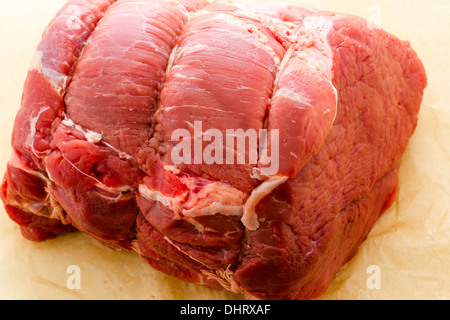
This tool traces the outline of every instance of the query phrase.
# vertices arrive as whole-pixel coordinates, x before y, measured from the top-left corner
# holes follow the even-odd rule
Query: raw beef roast
[[[156,269],[193,283],[244,294],[249,298],[268,299],[313,299],[324,293],[341,266],[352,257],[379,217],[395,200],[398,189],[398,168],[409,139],[415,129],[426,80],[423,65],[409,44],[358,17],[321,11],[293,4],[254,6],[195,0],[70,0],[59,12],[46,29],[33,59],[24,87],[22,106],[16,118],[12,139],[13,150],[3,182],[1,196],[9,216],[20,225],[23,235],[30,240],[41,241],[75,230],[81,230],[111,248],[135,251]],[[252,131],[265,133],[258,135],[256,161],[250,162],[251,149],[241,154],[223,138]],[[182,162],[173,160],[181,141],[200,148],[200,158],[194,147],[181,153]],[[278,155],[277,171],[269,170],[267,154]],[[202,160],[202,152],[208,148],[215,161]],[[174,140],[174,132],[181,132],[181,139]],[[204,133],[214,132],[214,139]]]

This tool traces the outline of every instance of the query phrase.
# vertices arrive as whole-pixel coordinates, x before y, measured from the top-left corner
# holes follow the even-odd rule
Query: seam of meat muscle
[[[278,69],[274,80],[271,94],[270,94],[268,106],[267,106],[263,122],[263,129],[267,129],[268,125],[268,120],[272,103],[273,98],[277,90],[277,87],[279,80],[281,74],[291,57],[295,49],[293,45],[291,45],[286,51],[280,63],[277,67]],[[263,150],[262,146],[258,145],[259,150]],[[255,171],[254,174],[258,174]],[[259,153],[258,156],[260,157]],[[255,167],[254,170],[256,169]],[[259,179],[259,174],[258,177]]]
[[[68,120],[72,121],[71,119],[67,118],[66,113],[66,108],[65,97],[67,92],[67,88],[68,88],[70,84],[79,62],[83,54],[88,43],[90,42],[92,35],[100,22],[104,17],[106,14],[108,10],[117,0],[109,0],[110,4],[103,12],[101,12],[102,15],[96,23],[90,34],[82,46],[74,60],[74,62],[68,75],[67,76],[68,80],[65,86],[62,91],[61,98],[63,102],[63,108],[64,108],[63,112],[65,119],[60,119],[63,120]],[[82,21],[81,19],[78,20]],[[84,20],[83,23],[85,23]]]
[[[84,49],[89,41],[92,34],[108,9],[116,0],[107,0],[111,4],[101,13],[102,15],[96,23],[89,36],[80,49],[76,56],[70,70],[67,75],[58,74],[54,71],[43,67],[42,62],[43,55],[41,51],[37,50],[32,60],[29,71],[41,72],[53,87],[60,92],[64,110],[65,112],[65,103],[64,99],[72,77],[76,69],[77,64],[84,51]],[[32,152],[37,156],[39,156],[34,149],[33,143],[34,141],[36,130],[35,125],[41,114],[41,113],[50,108],[47,106],[42,108],[41,108],[37,115],[32,120],[30,124],[31,126],[30,134],[27,139],[27,144],[30,144]],[[69,1],[64,8],[63,7],[53,19],[44,31],[42,39],[45,39],[46,34],[49,27],[58,17],[62,16],[65,11],[71,6]],[[63,83],[60,83],[51,76],[63,76],[65,79]],[[78,21],[88,27],[88,24],[78,16]],[[49,152],[43,156],[45,157],[51,152]],[[55,120],[60,118],[56,115]],[[86,1],[91,4],[91,1]]]
[[[234,272],[242,263],[244,256],[242,250],[237,264],[234,270],[231,270],[231,265],[226,268],[203,270],[200,271],[207,279],[214,280],[218,283],[225,289],[236,294],[246,294],[245,290],[241,286],[234,276]],[[267,129],[269,113],[272,106],[272,99],[275,93],[279,78],[284,68],[295,50],[295,46],[292,44],[287,48],[280,62],[274,58],[274,62],[277,66],[277,71],[274,80],[271,93],[269,97],[269,101],[266,108],[262,126],[263,129]],[[255,167],[253,170],[253,177],[262,180]],[[241,241],[241,249],[243,248],[247,238],[244,236]],[[258,150],[262,150],[260,143],[262,139],[258,139]],[[284,44],[273,34],[275,40],[282,45]],[[245,233],[249,232],[249,229],[244,226]],[[244,205],[244,209],[247,207],[249,198]],[[286,179],[281,179],[281,183],[285,183]],[[258,162],[260,157],[258,152]],[[273,30],[267,29],[272,33]],[[257,189],[258,185],[254,188]],[[262,181],[259,186],[263,183]]]
[[[275,79],[272,97],[277,93],[277,85],[280,75],[292,56],[296,53],[296,57],[300,59],[324,75],[336,93],[336,106],[338,103],[339,95],[336,88],[330,79],[331,75],[327,74],[327,70],[332,68],[312,60],[315,58],[314,53],[309,52],[309,50],[304,50],[304,55],[302,49],[311,47],[312,43],[308,36],[302,38],[302,36],[309,27],[310,24],[316,23],[318,18],[320,23],[321,17],[315,17],[311,18],[305,17],[304,22],[308,21],[307,26],[303,25],[298,27],[296,31],[295,37],[288,48],[278,70],[277,78]],[[285,177],[273,176],[267,181],[261,182],[263,183],[253,190],[252,194],[246,204],[242,221],[247,228],[254,230],[258,228],[258,222],[254,209],[258,202],[263,196],[267,195],[277,187],[286,181]],[[331,29],[331,25],[323,24],[320,29],[319,44],[321,54],[328,56],[332,54],[328,50],[330,49],[320,42],[325,40],[324,39]],[[267,110],[265,122],[265,128],[267,128],[269,115],[272,105],[270,105]],[[260,168],[253,168],[254,176],[259,177]],[[264,184],[272,185],[271,189],[264,188]],[[333,124],[337,115],[337,111],[334,115]],[[310,157],[311,159],[314,155],[312,153]],[[278,180],[278,184],[273,183]]]
[[[197,259],[188,254],[187,252],[183,250],[178,246],[174,243],[174,240],[172,240],[163,234],[161,233],[162,234],[164,239],[175,248],[180,252],[184,254],[189,257],[189,258],[206,267],[211,269],[210,267],[200,260]],[[159,232],[161,231],[156,230]]]
[[[125,152],[120,150],[103,140],[103,134],[101,133],[90,130],[78,124],[76,124],[69,118],[68,118],[66,113],[64,113],[64,120],[62,120],[62,124],[68,127],[72,127],[84,135],[85,139],[89,142],[96,144],[100,144],[108,148],[119,156],[120,159],[125,159],[130,161],[137,166],[135,159],[130,155]]]
[[[160,108],[162,91],[163,91],[166,83],[167,77],[169,73],[172,69],[174,63],[176,59],[176,54],[178,50],[180,38],[184,31],[186,26],[189,22],[191,18],[197,11],[188,12],[186,8],[177,0],[173,1],[176,3],[186,11],[186,15],[187,19],[183,25],[178,35],[177,35],[170,53],[166,68],[161,80],[158,84],[156,100],[155,109],[152,116],[152,121],[150,129],[151,133],[147,141],[148,145],[154,138],[155,140],[157,132],[156,128],[158,125],[158,121],[156,120],[156,116]],[[159,147],[154,148],[157,158],[157,160],[161,158],[161,152]],[[146,173],[146,170],[142,167],[145,165],[141,165],[141,170]]]
[[[280,76],[288,62],[291,58],[293,54],[300,50],[299,41],[298,37],[303,29],[299,24],[296,30],[296,36],[287,49],[278,69],[276,77],[274,81],[273,88],[269,103],[264,120],[264,129],[267,129],[269,116],[272,105],[272,101],[273,97],[277,91],[277,86]],[[259,228],[259,224],[254,208],[262,197],[258,197],[258,194],[253,195],[253,191],[252,194],[245,204],[243,219],[247,216],[247,219],[242,223],[246,225],[245,232],[246,234],[252,230]],[[286,182],[287,177],[284,179],[276,176],[268,181],[264,181],[258,186],[254,190],[261,188],[263,193],[266,193],[261,196],[265,196],[269,194],[280,185]],[[264,189],[263,184],[269,184],[273,182],[274,186],[266,192]],[[242,251],[239,258],[239,262],[238,269],[245,257],[245,255]],[[315,245],[313,241],[313,248],[306,254],[305,259],[312,253]],[[246,236],[242,240],[241,247],[243,248],[247,240]],[[254,168],[254,174],[259,178],[258,172],[257,168]],[[292,230],[295,231],[289,224],[285,224]],[[282,45],[284,44],[275,37]],[[336,94],[336,99],[338,99],[338,95]],[[252,229],[248,228],[252,226]]]
[[[62,96],[62,100],[64,104],[64,114],[66,118],[66,108],[65,97],[68,90],[67,89],[70,85],[73,76],[78,66],[78,64],[80,60],[84,53],[86,47],[90,42],[93,34],[95,30],[100,22],[106,15],[109,9],[118,0],[110,0],[111,3],[109,7],[103,12],[102,11],[102,16],[97,22],[94,28],[84,43],[72,66],[71,70],[68,76],[69,80],[66,85],[66,89],[65,87]],[[67,118],[68,119],[72,121],[71,119]]]
[[[276,188],[287,180],[287,177],[274,176],[268,180],[264,181],[260,174],[260,170],[258,167],[254,167],[252,177],[256,178],[261,181],[254,189],[244,205],[243,223],[247,232],[248,229],[257,229],[259,225],[254,209],[261,197],[267,195]],[[274,96],[277,91],[277,87],[281,74],[294,53],[297,49],[295,45],[297,41],[296,41],[290,45],[285,52],[283,57],[280,63],[277,67],[278,69],[273,84],[272,90],[266,110],[263,122],[263,129],[268,129],[268,122],[270,111],[272,107],[272,101]],[[260,138],[258,141],[258,146],[260,153],[264,148]],[[275,36],[273,37],[282,45],[283,45]],[[258,164],[260,159],[260,155],[258,152]],[[264,187],[264,185],[269,186],[269,189]]]
[[[289,42],[289,45],[285,51],[283,56],[280,62],[278,63],[276,75],[273,82],[272,91],[271,91],[263,120],[263,124],[262,129],[267,130],[270,111],[272,107],[272,101],[275,94],[277,90],[277,86],[279,81],[280,76],[293,54],[297,49],[295,45],[297,42],[296,35],[294,39],[288,41],[284,41],[280,39],[275,35],[274,28],[276,29],[275,25],[280,26],[284,26],[288,29],[292,29],[295,25],[296,28],[297,26],[296,33],[301,27],[295,24],[289,23],[273,17],[265,17],[264,15],[254,14],[253,15],[262,19],[262,23],[266,25],[267,29],[272,35],[275,40],[282,46],[285,47]],[[260,175],[260,169],[257,167],[253,168],[253,173],[252,177],[256,178],[262,183],[263,179]],[[263,149],[263,146],[261,146],[261,139],[258,139],[258,164],[260,159],[260,153]],[[271,22],[274,26],[270,26]],[[277,62],[274,60],[275,64]]]
[[[103,18],[108,10],[117,0],[109,0],[109,6],[100,14],[102,15],[95,24],[95,25],[90,34],[82,46],[74,60],[73,64],[70,71],[67,76],[67,80],[64,87],[61,88],[61,97],[63,104],[63,114],[66,115],[65,110],[66,112],[65,96],[69,85],[77,67],[79,61],[84,52],[85,49],[90,40],[92,35],[99,23]],[[48,195],[46,200],[49,200],[50,205],[55,212],[51,217],[59,219],[65,224],[67,223],[63,211],[64,211],[53,194],[53,184],[52,179],[47,169],[47,174],[49,178],[46,189]],[[73,164],[67,159],[63,155],[64,159],[70,163],[75,169],[79,171],[85,175],[90,176],[80,170]],[[78,19],[84,23],[86,23],[82,19]],[[56,117],[55,120],[59,118],[60,117]],[[98,180],[92,177],[92,178],[98,181]]]
[[[64,15],[71,6],[71,2],[68,2],[54,17],[43,33],[41,41],[38,46],[29,68],[29,72],[40,72],[49,84],[60,94],[63,105],[63,109],[65,109],[64,100],[64,96],[71,78],[75,71],[77,63],[83,51],[87,41],[84,42],[79,49],[74,50],[74,60],[70,69],[67,74],[63,74],[58,71],[44,68],[42,61],[43,54],[40,50],[40,46],[46,38],[49,28],[56,20]],[[63,210],[53,193],[53,181],[47,169],[37,169],[38,167],[34,161],[30,160],[36,169],[32,172],[25,170],[30,174],[40,177],[45,183],[44,191],[48,194],[41,204],[47,206],[48,213],[44,214],[40,211],[33,210],[33,208],[16,203],[13,205],[35,215],[59,220],[64,224],[68,224]],[[40,108],[36,116],[30,115],[31,119],[30,126],[30,133],[24,142],[25,146],[30,145],[30,151],[39,157],[46,158],[51,152],[46,153],[41,155],[37,154],[33,144],[36,132],[36,124],[41,114],[50,108],[45,106]],[[93,14],[95,9],[101,14],[90,34],[94,31],[98,23],[102,18],[107,9],[117,0],[108,0],[109,4],[102,11],[97,7],[90,13]],[[87,22],[78,17],[78,22],[83,24],[89,29]],[[53,123],[60,117],[56,115]],[[87,1],[89,5],[93,5],[92,1]],[[69,49],[76,49],[76,46]],[[72,14],[68,18],[74,17]],[[17,149],[16,153],[21,153]],[[65,79],[62,81],[59,79]]]
[[[131,162],[134,166],[139,167],[142,172],[146,172],[146,171],[141,164],[140,166],[134,157],[121,150],[120,150],[103,140],[102,135],[104,134],[87,129],[80,125],[75,123],[72,119],[68,118],[66,112],[64,112],[64,120],[63,123],[67,126],[73,126],[84,135],[89,142],[100,143],[114,152],[122,159],[125,159]],[[169,56],[168,65],[160,83],[158,85],[158,89],[155,107],[155,112],[159,109],[161,92],[164,86],[166,76],[173,64],[175,53],[178,47],[178,40],[184,29],[181,29]],[[107,14],[107,9],[102,18],[98,21],[96,26],[86,41],[72,69],[72,75],[76,71],[76,67],[82,56],[88,43],[90,42],[96,27]],[[148,141],[152,140],[155,134],[156,121],[151,124],[151,134]],[[171,1],[176,4],[185,11],[189,21],[190,14],[182,4],[176,0]],[[98,136],[97,141],[90,141],[88,134],[93,134]],[[111,189],[101,185],[96,185],[100,188],[111,192]],[[66,107],[64,98],[63,96],[64,106],[64,111]],[[133,188],[128,185],[129,190]],[[98,182],[98,180],[93,177],[92,178]],[[67,91],[67,89],[64,93],[64,97]],[[76,166],[72,165],[73,166],[77,169]]]
[[[234,276],[234,272],[242,262],[244,256],[241,249],[241,253],[237,264],[233,271],[231,265],[226,268],[213,269],[205,270],[203,269],[199,271],[209,280],[214,280],[227,290],[237,294],[246,294],[245,290],[240,285]],[[284,54],[280,62],[276,60],[274,55],[274,63],[276,64],[277,70],[273,83],[272,88],[266,108],[262,124],[262,129],[267,129],[269,113],[272,106],[272,99],[275,93],[279,78],[284,68],[295,50],[294,42],[292,43],[284,53]],[[258,172],[254,168],[252,177],[261,180]],[[267,28],[279,44],[283,46],[283,43],[273,34],[271,29]],[[246,241],[245,235],[241,241],[241,247],[242,249]],[[260,145],[261,141],[262,140],[258,139],[258,150],[262,149]],[[248,198],[247,201],[244,205],[244,209],[247,206]],[[281,179],[282,184],[287,179]],[[249,231],[246,227],[245,229],[245,234]],[[258,162],[260,157],[258,152]],[[261,187],[262,180],[259,185]]]
[[[227,290],[236,293],[243,294],[244,292],[240,285],[234,277],[234,272],[230,264],[226,269],[222,268],[216,269],[209,267],[202,262],[192,257],[177,246],[167,237],[164,237],[166,241],[173,245],[177,250],[187,255],[187,256],[205,266],[208,270],[203,269],[199,271],[209,280],[214,280]],[[293,48],[289,48],[289,55],[286,50],[281,61],[278,61],[273,53],[274,62],[277,68],[277,72],[275,76],[272,91],[269,97],[269,101],[265,111],[265,115],[263,119],[262,126],[265,130],[267,126],[266,120],[271,106],[271,100],[282,69],[286,64],[285,59],[289,59],[292,52]],[[179,40],[185,28],[183,28],[177,38],[174,46],[169,56],[169,59],[163,82],[159,91],[156,107],[155,114],[158,112],[160,105],[160,100],[162,89],[163,91],[166,78],[172,68],[174,63],[176,60],[176,56],[179,46]],[[188,15],[188,20],[185,24],[184,27],[188,24],[191,17],[198,13],[194,12]],[[150,139],[154,138],[156,130],[153,130],[152,135]],[[282,45],[282,43],[273,35],[275,40]],[[154,127],[158,124],[156,120],[155,121]],[[242,248],[243,239],[240,243]],[[160,156],[158,148],[157,150],[159,156]],[[254,28],[257,28],[256,24]],[[270,32],[273,32],[269,29]]]
[[[117,0],[108,0],[109,4],[110,3],[108,7],[102,12],[100,12],[101,16],[95,24],[95,25],[91,32],[79,51],[79,52],[75,58],[74,62],[68,75],[67,76],[68,80],[66,84],[64,89],[63,87],[62,100],[64,103],[64,112],[65,110],[65,101],[64,99],[69,85],[75,72],[79,62],[85,50],[87,44],[90,42],[92,35],[100,22],[103,19],[107,12],[111,7]],[[87,25],[86,22],[81,19],[78,20],[80,21]],[[91,3],[92,5],[92,1],[88,0],[87,2]]]

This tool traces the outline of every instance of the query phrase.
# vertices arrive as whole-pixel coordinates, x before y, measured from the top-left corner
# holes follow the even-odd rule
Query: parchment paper
[[[381,1],[343,0],[305,0],[301,2],[322,9],[356,14],[382,26],[386,30],[411,43],[425,64],[429,81],[420,115],[419,124],[406,152],[400,172],[400,195],[392,208],[384,214],[352,260],[346,264],[322,299],[450,299],[450,89],[448,78],[450,74],[450,2],[446,0]],[[154,270],[134,253],[112,251],[82,233],[69,234],[43,243],[34,243],[24,239],[18,228],[7,216],[2,206],[0,212],[0,299],[239,299],[243,297],[208,289],[183,282]],[[66,0],[0,0],[0,172],[2,176],[11,151],[10,142],[14,118],[19,107],[23,83],[36,46],[46,25]],[[80,273],[80,289],[70,289],[70,266],[78,266]]]

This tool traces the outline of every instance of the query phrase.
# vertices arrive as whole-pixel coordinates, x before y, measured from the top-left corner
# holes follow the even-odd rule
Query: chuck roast
[[[75,230],[81,230],[113,249],[134,250],[154,268],[187,281],[260,299],[313,299],[324,293],[342,265],[352,257],[379,217],[395,200],[398,189],[398,168],[409,139],[415,130],[426,81],[424,67],[409,44],[358,17],[321,11],[293,4],[254,6],[190,0],[70,0],[59,12],[46,29],[33,59],[24,87],[22,105],[17,115],[12,138],[12,152],[3,181],[1,196],[10,218],[20,225],[22,233],[29,240],[42,241]],[[231,130],[266,132],[266,139],[258,135],[257,161],[249,162],[251,149],[240,154],[223,141],[209,144],[200,140],[201,152],[214,145],[215,162],[195,161],[174,162],[173,155],[178,145],[172,134],[180,129],[191,134],[184,142],[199,143],[194,131],[200,122],[202,137],[207,130],[229,137]],[[263,159],[263,152],[278,152],[278,170],[270,173]],[[224,162],[230,156],[244,156],[246,161]]]

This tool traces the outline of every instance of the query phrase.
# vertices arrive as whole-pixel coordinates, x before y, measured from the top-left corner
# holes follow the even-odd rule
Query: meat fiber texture
[[[22,105],[16,117],[12,140],[13,151],[3,180],[1,196],[10,218],[20,225],[23,236],[34,241],[43,241],[74,230],[83,231],[110,248],[135,251],[156,269],[187,281],[259,299],[313,299],[324,293],[339,270],[355,253],[378,219],[392,205],[398,191],[398,169],[407,144],[416,127],[426,79],[423,65],[410,45],[360,17],[321,11],[294,4],[248,6],[198,1],[76,0],[68,2],[49,24],[35,53],[24,87]],[[213,129],[225,134],[230,129],[279,131],[279,146],[260,144],[257,164],[174,163],[171,154],[176,145],[171,138],[174,130],[183,129],[194,134],[194,123],[201,121],[203,131]],[[280,151],[278,172],[268,172],[262,157],[264,152],[275,146]]]

